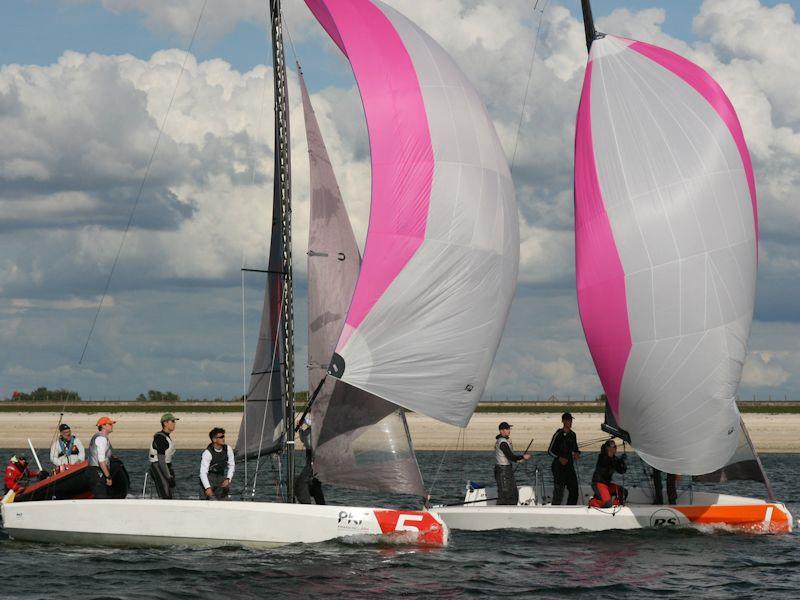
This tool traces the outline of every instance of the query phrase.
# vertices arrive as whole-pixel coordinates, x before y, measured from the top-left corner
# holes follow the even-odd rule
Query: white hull
[[[73,500],[2,504],[3,529],[14,540],[90,545],[133,546],[178,545],[232,545],[270,547],[293,543],[313,543],[355,536],[386,537],[390,540],[428,545],[446,545],[448,530],[433,514],[422,511],[404,511],[370,508],[251,502],[211,502],[184,500],[125,499],[121,500]]]
[[[531,486],[521,486],[520,491],[521,504],[516,506],[497,506],[493,500],[484,500],[497,496],[494,488],[468,491],[466,502],[472,502],[462,506],[436,507],[432,508],[451,530],[482,531],[504,529],[579,531],[600,531],[616,529],[638,529],[652,527],[672,527],[689,526],[728,529],[738,531],[777,533],[792,532],[793,518],[783,504],[742,497],[705,493],[693,493],[690,498],[685,494],[679,500],[679,504],[668,506],[653,505],[638,489],[631,490],[627,505],[603,509],[589,507],[585,504],[574,506],[554,506],[550,504],[537,504]]]

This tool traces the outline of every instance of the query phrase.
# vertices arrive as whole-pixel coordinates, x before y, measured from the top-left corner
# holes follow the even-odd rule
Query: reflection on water
[[[266,597],[278,593],[287,598],[368,598],[401,596],[439,598],[522,596],[544,598],[570,595],[604,597],[702,596],[713,597],[796,597],[800,579],[800,545],[798,535],[778,536],[736,535],[724,532],[703,533],[688,529],[569,534],[509,531],[487,532],[453,532],[449,548],[422,550],[358,540],[264,550],[240,548],[191,548],[117,549],[50,546],[13,542],[0,535],[0,561],[2,568],[1,598],[53,597],[55,591],[79,598],[145,598]],[[465,480],[492,482],[492,453],[486,452],[450,453],[445,458],[435,484],[434,501],[456,502],[462,499]],[[800,455],[765,455],[763,459],[779,497],[795,515],[800,507]],[[420,500],[407,496],[363,493],[326,487],[325,496],[333,503],[417,508]],[[175,464],[181,497],[195,498],[200,451],[178,451]],[[119,451],[132,477],[132,490],[140,494],[147,463],[145,451]],[[257,497],[272,500],[275,495],[275,476],[269,460],[262,460]],[[419,452],[419,462],[426,482],[432,483],[442,460],[442,453]],[[762,487],[751,482],[734,482],[713,488],[736,494],[763,496]],[[536,466],[545,474],[549,472],[549,459],[541,454],[517,474],[521,482],[532,483]],[[644,476],[630,475],[625,485],[643,485]],[[241,492],[242,468],[236,473],[234,489]],[[595,459],[588,455],[581,461],[586,472]],[[0,451],[0,457],[8,457],[12,451]]]

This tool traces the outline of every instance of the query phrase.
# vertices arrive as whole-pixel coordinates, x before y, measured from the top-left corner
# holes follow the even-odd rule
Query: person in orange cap
[[[109,492],[113,482],[110,470],[110,462],[113,451],[112,445],[108,437],[113,430],[115,422],[107,416],[102,416],[96,423],[98,431],[91,439],[87,454],[88,464],[88,476],[90,485],[95,498],[101,499],[110,498]]]

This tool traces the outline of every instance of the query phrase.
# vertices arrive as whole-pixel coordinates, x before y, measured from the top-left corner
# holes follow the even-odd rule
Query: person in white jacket
[[[225,429],[216,427],[209,432],[210,443],[202,453],[199,477],[200,481],[200,498],[207,500],[230,500],[230,485],[235,469],[234,453],[233,448],[225,443]]]
[[[55,467],[80,463],[85,460],[85,449],[78,437],[72,434],[70,426],[64,423],[59,426],[59,433],[50,450],[50,460]]]

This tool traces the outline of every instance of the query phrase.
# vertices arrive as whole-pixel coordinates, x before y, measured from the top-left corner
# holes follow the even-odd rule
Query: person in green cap
[[[161,430],[155,433],[153,439],[149,453],[150,466],[149,471],[160,499],[173,499],[176,485],[172,462],[176,449],[174,442],[171,438],[171,433],[175,430],[177,418],[171,413],[166,413],[161,416]]]

